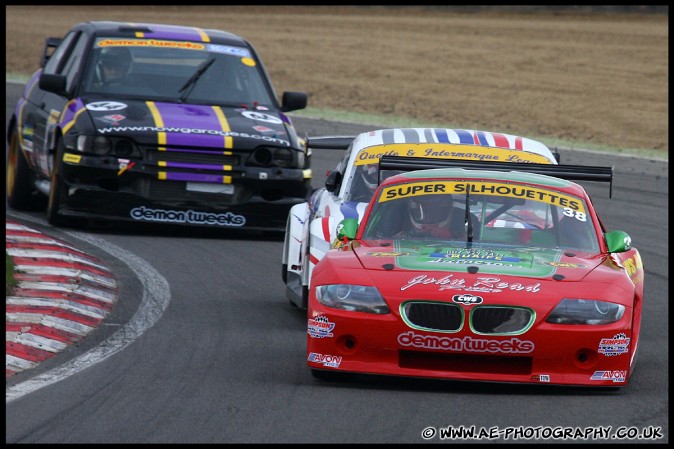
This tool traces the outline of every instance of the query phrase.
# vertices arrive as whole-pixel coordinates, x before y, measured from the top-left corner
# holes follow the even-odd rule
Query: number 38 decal
[[[569,208],[564,208],[562,213],[566,216],[575,218],[578,220],[583,222],[586,221],[586,214],[582,212],[574,211],[573,209]]]

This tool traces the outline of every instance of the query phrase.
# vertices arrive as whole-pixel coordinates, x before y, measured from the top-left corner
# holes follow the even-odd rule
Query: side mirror
[[[332,171],[328,176],[325,183],[326,190],[330,192],[334,192],[338,189],[342,179],[342,174],[338,171]]]
[[[354,218],[348,218],[343,220],[337,225],[336,234],[338,240],[342,240],[345,238],[350,241],[354,239],[356,235],[358,228],[358,220]]]
[[[40,75],[39,81],[39,85],[40,89],[59,95],[63,96],[67,96],[66,85],[66,76],[62,75],[52,74],[44,74],[44,73]]]
[[[308,95],[303,92],[284,92],[282,96],[282,102],[281,109],[283,112],[287,112],[306,108],[308,101]]]
[[[622,231],[617,230],[608,232],[604,236],[610,253],[618,253],[627,251],[632,248],[631,243],[631,239],[628,234]]]

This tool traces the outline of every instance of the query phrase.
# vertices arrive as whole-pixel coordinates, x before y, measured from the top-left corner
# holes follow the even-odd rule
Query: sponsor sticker
[[[210,225],[230,227],[242,227],[246,222],[246,217],[229,212],[225,213],[214,213],[189,210],[185,211],[179,211],[159,209],[152,209],[141,206],[130,210],[130,217],[139,221],[176,223],[183,223],[201,225]]]
[[[601,381],[610,380],[614,382],[624,382],[626,378],[627,374],[627,370],[607,370],[603,371],[595,371],[591,376],[590,380],[597,380]]]
[[[598,353],[602,354],[608,357],[627,353],[629,349],[630,338],[627,337],[625,333],[620,333],[615,335],[611,338],[602,338],[599,343],[598,349]]]
[[[462,294],[460,295],[455,295],[451,298],[453,302],[467,305],[479,304],[483,302],[483,298],[479,296],[476,296],[468,294]]]
[[[113,115],[108,115],[99,117],[95,117],[95,119],[111,125],[118,125],[119,123],[120,122],[126,118],[124,115],[118,114],[111,114]]]
[[[65,153],[63,157],[63,161],[66,162],[75,164],[79,164],[81,160],[82,156],[73,154],[71,153]]]
[[[257,126],[253,126],[253,129],[260,133],[274,133],[275,131],[274,129],[261,125],[255,125]]]
[[[254,120],[277,124],[282,124],[281,119],[272,115],[266,114],[259,112],[246,110],[240,113],[245,117]]]
[[[329,321],[328,317],[324,316],[318,316],[313,319],[308,319],[307,329],[307,333],[313,338],[329,338],[335,336],[332,332],[336,324]]]
[[[481,292],[491,292],[498,293],[504,290],[515,291],[522,291],[536,293],[541,291],[541,286],[540,282],[529,284],[524,284],[520,282],[510,282],[502,281],[496,277],[479,277],[476,281],[471,284],[467,284],[465,278],[456,277],[452,274],[447,275],[439,278],[435,278],[424,274],[409,279],[404,285],[400,287],[401,291],[406,290],[419,285],[437,285],[440,291],[450,289]]]
[[[568,263],[552,261],[541,261],[541,263],[555,267],[562,268],[580,268],[585,267],[585,265],[573,263]]]
[[[445,258],[452,259],[488,260],[512,262],[521,262],[520,258],[509,256],[503,253],[500,253],[488,250],[457,249],[459,250],[452,250],[445,252],[433,252],[428,255],[431,257]]]
[[[135,162],[133,162],[127,159],[118,159],[119,167],[119,169],[117,175],[120,176],[128,169],[131,169],[135,164]]]
[[[534,350],[535,346],[532,341],[522,340],[515,338],[504,340],[474,338],[469,336],[461,338],[454,338],[446,336],[427,335],[417,334],[412,331],[399,334],[397,340],[401,346],[418,348],[462,352],[487,353],[520,354],[530,353]]]
[[[174,41],[154,39],[105,39],[98,42],[96,46],[103,47],[152,47],[173,48],[177,48],[193,50],[204,50],[205,48],[204,44],[186,41]]]
[[[550,382],[550,376],[546,374],[541,374],[537,375],[532,375],[531,380],[535,381],[544,382]]]
[[[239,47],[235,47],[223,45],[213,44],[207,44],[206,48],[209,52],[216,53],[224,54],[241,57],[251,57],[249,50]]]
[[[94,102],[86,104],[86,108],[93,111],[112,111],[119,110],[127,108],[127,105],[123,103],[114,101],[100,101],[98,102]]]
[[[392,251],[390,252],[370,252],[366,253],[367,255],[377,257],[392,257],[405,256],[411,254],[407,252],[398,252]]]
[[[308,361],[321,364],[326,367],[330,367],[337,368],[340,366],[342,360],[342,356],[337,356],[317,353],[311,352],[307,358]]]
[[[525,162],[549,164],[550,160],[544,156],[534,153],[518,150],[512,150],[500,148],[483,147],[472,145],[468,145],[441,143],[402,143],[396,144],[375,145],[361,150],[354,161],[354,165],[361,165],[376,164],[383,155],[414,157],[421,157],[440,158],[508,162]]]
[[[439,181],[429,181],[425,182],[418,182],[395,185],[383,189],[377,201],[383,202],[416,196],[434,194],[472,194],[527,199],[570,209],[576,212],[585,213],[584,204],[577,198],[557,192],[553,192],[548,190],[529,186],[490,182]]]

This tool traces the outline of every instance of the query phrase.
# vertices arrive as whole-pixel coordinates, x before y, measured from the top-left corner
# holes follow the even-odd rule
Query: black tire
[[[60,214],[60,211],[65,202],[67,195],[67,188],[60,174],[62,165],[63,149],[62,141],[59,139],[56,152],[51,176],[50,193],[47,206],[47,219],[49,223],[55,226],[67,226],[71,223],[69,219]]]
[[[290,228],[290,214],[286,221],[284,236],[283,251],[283,257],[286,258],[288,257],[289,244],[290,234],[289,236]],[[287,260],[282,260],[282,278],[284,285],[287,285],[288,269],[288,265]]]
[[[34,175],[28,164],[20,147],[16,126],[11,131],[7,160],[6,184],[7,198],[7,203],[10,208],[18,210],[43,210],[46,204],[46,197],[37,190],[34,184]]]
[[[302,290],[301,297],[302,309],[308,309],[308,302],[309,296],[308,287],[303,285]]]

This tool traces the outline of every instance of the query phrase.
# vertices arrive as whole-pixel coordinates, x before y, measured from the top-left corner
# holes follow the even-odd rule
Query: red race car
[[[583,187],[573,180],[612,182],[612,168],[583,166],[453,161],[444,162],[385,156],[380,160],[380,169],[409,170],[381,182],[359,225],[356,219],[344,219],[336,230],[342,243],[325,255],[312,272],[308,307],[307,364],[316,378],[335,378],[341,372],[463,380],[606,387],[625,387],[633,369],[638,343],[643,298],[644,272],[640,256],[626,232],[606,230]]]

